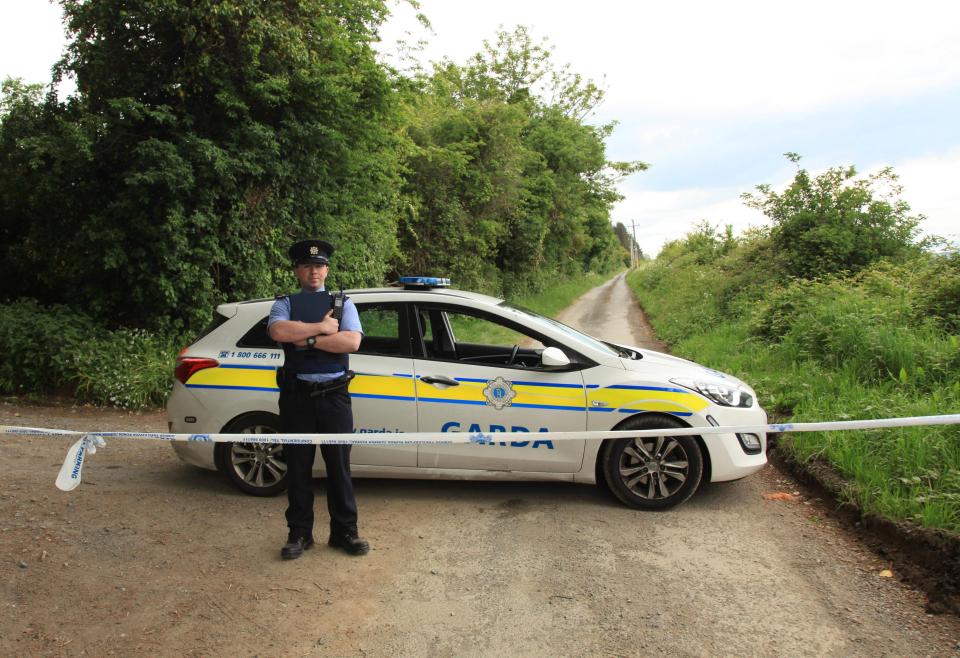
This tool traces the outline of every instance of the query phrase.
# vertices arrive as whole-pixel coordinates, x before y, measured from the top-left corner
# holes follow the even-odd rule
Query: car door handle
[[[444,376],[424,376],[419,379],[426,383],[434,385],[458,386],[459,382]]]

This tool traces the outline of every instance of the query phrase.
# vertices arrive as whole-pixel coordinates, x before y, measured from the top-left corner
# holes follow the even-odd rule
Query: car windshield
[[[540,321],[548,324],[561,331],[571,339],[576,342],[607,354],[615,356],[620,356],[619,352],[606,343],[578,331],[558,321],[521,307],[513,305],[503,301],[498,305],[503,308],[512,311],[528,320],[531,319]]]

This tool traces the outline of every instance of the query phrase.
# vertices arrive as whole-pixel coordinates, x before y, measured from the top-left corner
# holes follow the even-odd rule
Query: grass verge
[[[659,335],[669,335],[672,353],[739,376],[756,388],[762,405],[772,414],[799,422],[948,414],[960,412],[960,380],[956,363],[956,337],[933,329],[924,321],[917,325],[888,309],[889,299],[883,295],[873,304],[851,302],[853,298],[862,299],[863,287],[856,284],[809,287],[778,320],[784,324],[776,341],[758,336],[756,315],[715,312],[717,320],[711,323],[685,322],[685,316],[696,316],[697,305],[678,306],[675,299],[689,299],[692,295],[671,285],[650,285],[648,275],[641,269],[630,274],[627,280]],[[847,482],[840,496],[868,513],[896,520],[908,520],[923,526],[960,533],[960,425],[845,432],[785,434],[778,445],[799,461],[822,460],[833,466]],[[760,304],[755,310],[771,309]]]

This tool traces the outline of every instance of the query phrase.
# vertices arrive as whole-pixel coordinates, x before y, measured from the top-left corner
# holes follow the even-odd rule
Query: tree
[[[81,249],[60,253],[60,234],[69,239],[73,232],[71,221],[92,196],[85,172],[91,160],[91,131],[69,112],[63,111],[44,95],[41,85],[25,85],[21,81],[8,79],[3,84],[0,105],[0,256],[4,264],[5,276],[0,278],[0,289],[5,297],[41,297],[48,289],[60,287],[60,293],[70,293],[49,266],[69,271],[82,264],[85,254]]]
[[[189,3],[161,0],[62,0],[70,41],[48,93],[10,81],[0,101],[0,248],[8,270],[0,285],[0,299],[23,296],[84,308],[111,324],[192,328],[207,320],[211,307],[228,298],[270,296],[291,286],[285,247],[296,238],[317,234],[338,245],[330,286],[380,284],[387,272],[443,272],[463,286],[506,295],[539,287],[556,277],[617,267],[623,256],[608,219],[619,179],[647,167],[641,162],[608,162],[604,144],[614,125],[592,126],[585,121],[604,96],[601,87],[551,63],[549,49],[534,43],[524,28],[504,33],[463,66],[441,61],[429,74],[405,78],[379,64],[370,46],[386,13],[385,0],[199,0]],[[77,94],[59,102],[55,85],[67,75],[76,79]]]
[[[887,167],[867,177],[858,178],[854,167],[833,167],[815,178],[799,166],[800,155],[787,152],[786,157],[799,167],[793,181],[782,194],[776,192],[768,185],[757,185],[757,194],[747,193],[741,195],[747,205],[760,210],[773,221],[771,236],[774,253],[785,274],[796,277],[811,278],[842,271],[855,272],[882,258],[899,258],[916,251],[917,226],[924,216],[910,216],[910,206],[898,196],[903,192],[893,168]]]
[[[410,102],[406,131],[411,144],[407,153],[404,193],[408,200],[407,211],[401,218],[399,238],[402,246],[399,268],[412,273],[442,273],[453,278],[457,286],[495,293],[501,292],[501,274],[497,268],[499,250],[509,231],[507,219],[515,213],[519,200],[521,181],[521,160],[527,157],[520,143],[520,132],[524,125],[524,114],[508,104],[470,99],[455,104],[440,80]]]
[[[10,247],[19,255],[16,285],[6,277],[0,296],[15,294],[25,278],[44,302],[78,302],[105,317],[127,324],[150,324],[162,317],[169,326],[196,325],[226,296],[270,295],[290,287],[285,247],[295,238],[321,234],[339,247],[334,284],[362,285],[381,281],[395,250],[395,218],[399,177],[395,132],[398,118],[393,87],[370,46],[387,11],[383,0],[292,0],[274,3],[257,0],[199,0],[187,4],[163,0],[62,0],[70,41],[55,77],[74,76],[78,92],[62,104],[51,94],[39,105],[20,102],[3,116],[0,138],[2,174],[18,181],[36,181],[41,191],[71,185],[54,198],[70,197],[71,206],[58,213],[41,199],[19,203],[9,194],[0,195],[0,213],[8,223],[24,225]],[[53,144],[64,133],[70,137],[64,145]]]
[[[614,232],[621,245],[626,252],[626,259],[625,264],[630,264],[630,253],[637,254],[638,259],[645,260],[646,258],[638,244],[634,239],[631,233],[622,222],[618,222],[614,227]]]
[[[435,267],[450,273],[462,285],[478,285],[495,294],[509,294],[538,287],[558,275],[575,275],[586,270],[605,271],[619,264],[623,256],[609,222],[609,208],[620,197],[616,190],[618,179],[647,167],[641,162],[608,162],[604,143],[614,126],[591,126],[584,121],[604,95],[601,89],[567,70],[553,68],[548,47],[533,42],[527,30],[521,26],[511,33],[499,32],[494,46],[485,41],[483,50],[461,66],[446,60],[434,65],[432,74],[421,79],[422,93],[411,95],[408,114],[412,148],[406,159],[408,211],[401,220],[402,267]]]

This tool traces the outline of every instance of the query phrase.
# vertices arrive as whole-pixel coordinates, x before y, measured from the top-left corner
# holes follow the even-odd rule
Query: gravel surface
[[[167,444],[113,441],[86,462],[83,485],[69,494],[52,487],[68,445],[66,439],[6,437],[0,499],[0,655],[423,655],[633,655],[960,656],[960,623],[956,617],[926,615],[923,596],[897,580],[897,565],[882,561],[834,522],[826,509],[789,478],[770,468],[743,481],[709,486],[678,509],[656,514],[631,511],[597,488],[570,484],[356,480],[362,533],[374,547],[367,557],[353,558],[320,544],[292,563],[278,559],[285,533],[284,498],[257,499],[238,494],[219,475],[180,464]],[[163,430],[167,422],[160,411],[138,414],[53,403],[33,406],[11,398],[0,404],[0,424],[108,430]],[[591,333],[637,345],[650,339],[621,277],[583,297],[564,317],[568,323],[591,318]],[[318,527],[324,526],[322,499],[318,499]]]

